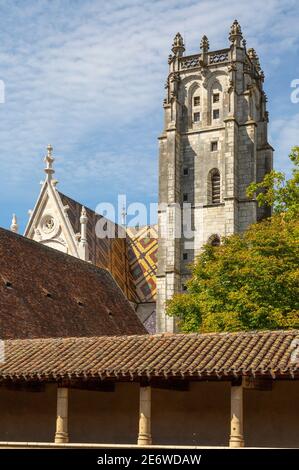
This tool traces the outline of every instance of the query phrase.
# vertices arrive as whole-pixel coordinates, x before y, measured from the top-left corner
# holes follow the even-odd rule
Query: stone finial
[[[80,222],[81,226],[83,225],[86,225],[88,220],[87,218],[87,214],[86,209],[83,205],[82,207],[80,219]],[[82,230],[82,226],[81,228],[81,232]]]
[[[47,175],[47,179],[49,182],[52,178],[52,176],[55,172],[55,170],[53,168],[54,158],[52,154],[53,151],[53,147],[49,144],[47,147],[47,153],[44,159],[46,166],[45,170],[44,170]]]
[[[255,49],[251,48],[248,49],[248,54],[249,58],[255,60],[257,56],[256,53]]]
[[[247,52],[249,57],[253,63],[255,65],[259,64],[259,59],[257,54],[255,50],[256,49],[250,48],[249,48]]]
[[[264,72],[262,69],[260,72],[260,77],[262,82],[264,82],[265,76]]]
[[[179,32],[178,32],[175,37],[174,40],[172,47],[172,52],[173,52],[175,56],[181,57],[183,54],[185,50],[185,48],[183,38]]]
[[[126,208],[127,207],[123,206],[121,214],[121,225],[125,227],[126,225],[126,219],[127,215]]]
[[[260,65],[259,58],[255,50],[256,49],[250,48],[247,52],[249,57],[251,61],[256,67],[257,71],[261,71],[261,67]]]
[[[201,40],[200,46],[200,50],[201,49],[203,53],[207,53],[209,49],[209,41],[206,35],[204,35]]]
[[[229,39],[233,45],[240,47],[242,38],[243,38],[242,34],[241,27],[237,20],[235,20],[232,25],[230,30]]]
[[[89,259],[89,252],[87,240],[87,224],[88,220],[86,208],[82,205],[80,220],[81,228],[80,233],[79,252],[80,258],[86,261],[90,260]]]
[[[17,218],[15,214],[13,214],[12,218],[11,227],[10,225],[10,230],[15,233],[19,233],[18,232],[19,227],[17,222]]]
[[[261,72],[261,68],[259,58],[257,58],[256,67],[258,72]]]

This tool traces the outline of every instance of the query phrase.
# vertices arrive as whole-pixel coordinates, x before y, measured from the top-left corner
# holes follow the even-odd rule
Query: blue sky
[[[270,0],[266,2],[237,0],[149,0],[91,0],[39,0],[0,0],[1,39],[0,48],[0,77],[6,85],[6,102],[0,106],[0,226],[9,227],[12,213],[16,211],[22,230],[28,219],[28,210],[33,207],[39,191],[39,182],[44,179],[43,160],[47,144],[51,143],[54,148],[56,176],[59,181],[58,189],[94,209],[99,202],[115,202],[118,193],[127,193],[128,202],[138,201],[148,203],[157,201],[157,159],[158,153],[157,138],[162,131],[164,86],[168,69],[167,60],[175,33],[179,31],[184,35],[188,54],[197,53],[202,34],[207,34],[212,49],[227,47],[229,28],[235,17],[239,20],[248,46],[256,49],[266,76],[265,84],[271,121],[270,141],[275,148],[275,165],[277,169],[289,171],[287,155],[291,146],[299,143],[299,104],[291,103],[291,81],[299,78],[299,0]]]

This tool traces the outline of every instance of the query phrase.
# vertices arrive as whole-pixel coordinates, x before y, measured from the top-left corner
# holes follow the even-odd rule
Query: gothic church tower
[[[159,139],[160,147],[159,180],[159,238],[157,284],[158,293],[157,304],[157,331],[175,331],[175,320],[165,315],[165,301],[184,289],[184,284],[190,275],[188,267],[205,243],[219,244],[224,236],[243,231],[251,224],[269,214],[266,209],[257,208],[256,200],[246,197],[246,188],[252,181],[261,181],[266,173],[272,170],[273,150],[268,141],[267,130],[268,126],[267,99],[263,88],[264,76],[255,50],[246,48],[239,23],[234,21],[229,35],[230,47],[213,52],[209,51],[209,43],[206,35],[202,38],[199,55],[184,56],[185,49],[182,36],[178,33],[175,37],[169,61],[169,73],[166,86],[167,94],[164,104],[165,121],[163,133]]]

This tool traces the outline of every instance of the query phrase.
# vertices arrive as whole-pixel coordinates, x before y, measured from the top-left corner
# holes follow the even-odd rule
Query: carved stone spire
[[[185,50],[185,48],[183,38],[179,32],[178,32],[175,37],[174,40],[172,47],[172,52],[173,52],[175,56],[181,57],[183,54]]]
[[[241,45],[241,41],[243,37],[242,34],[241,27],[237,20],[235,20],[232,25],[231,28],[229,36],[229,39],[234,46],[240,47]]]
[[[47,147],[47,153],[44,159],[46,166],[45,170],[44,170],[47,175],[47,180],[51,182],[52,176],[55,172],[54,168],[53,170],[54,157],[52,156],[53,148],[50,144]]]
[[[200,49],[201,49],[203,53],[207,53],[209,49],[209,41],[206,35],[205,34],[202,38],[200,45]]]
[[[19,227],[17,222],[17,218],[15,214],[13,214],[12,218],[12,222],[10,228],[11,231],[15,233],[19,233],[18,232]]]

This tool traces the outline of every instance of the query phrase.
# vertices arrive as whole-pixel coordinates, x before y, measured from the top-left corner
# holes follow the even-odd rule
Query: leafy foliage
[[[291,158],[295,165],[291,179],[287,180],[282,173],[273,172],[266,176],[262,183],[251,185],[249,192],[261,191],[258,196],[259,204],[275,205],[275,214],[270,218],[252,226],[242,235],[236,234],[226,238],[221,246],[217,247],[206,245],[192,268],[192,277],[187,284],[187,294],[178,294],[168,303],[167,314],[178,318],[181,330],[185,332],[200,331],[204,332],[219,331],[238,331],[243,330],[299,328],[299,185],[299,146],[292,151]]]
[[[256,192],[258,193],[256,197],[259,205],[264,205],[273,206],[274,210],[274,213],[287,213],[287,217],[294,217],[299,216],[299,147],[294,147],[289,157],[294,165],[292,172],[292,176],[288,181],[285,174],[274,170],[267,174],[261,183],[251,183],[248,188],[247,193],[248,197],[253,197]]]

